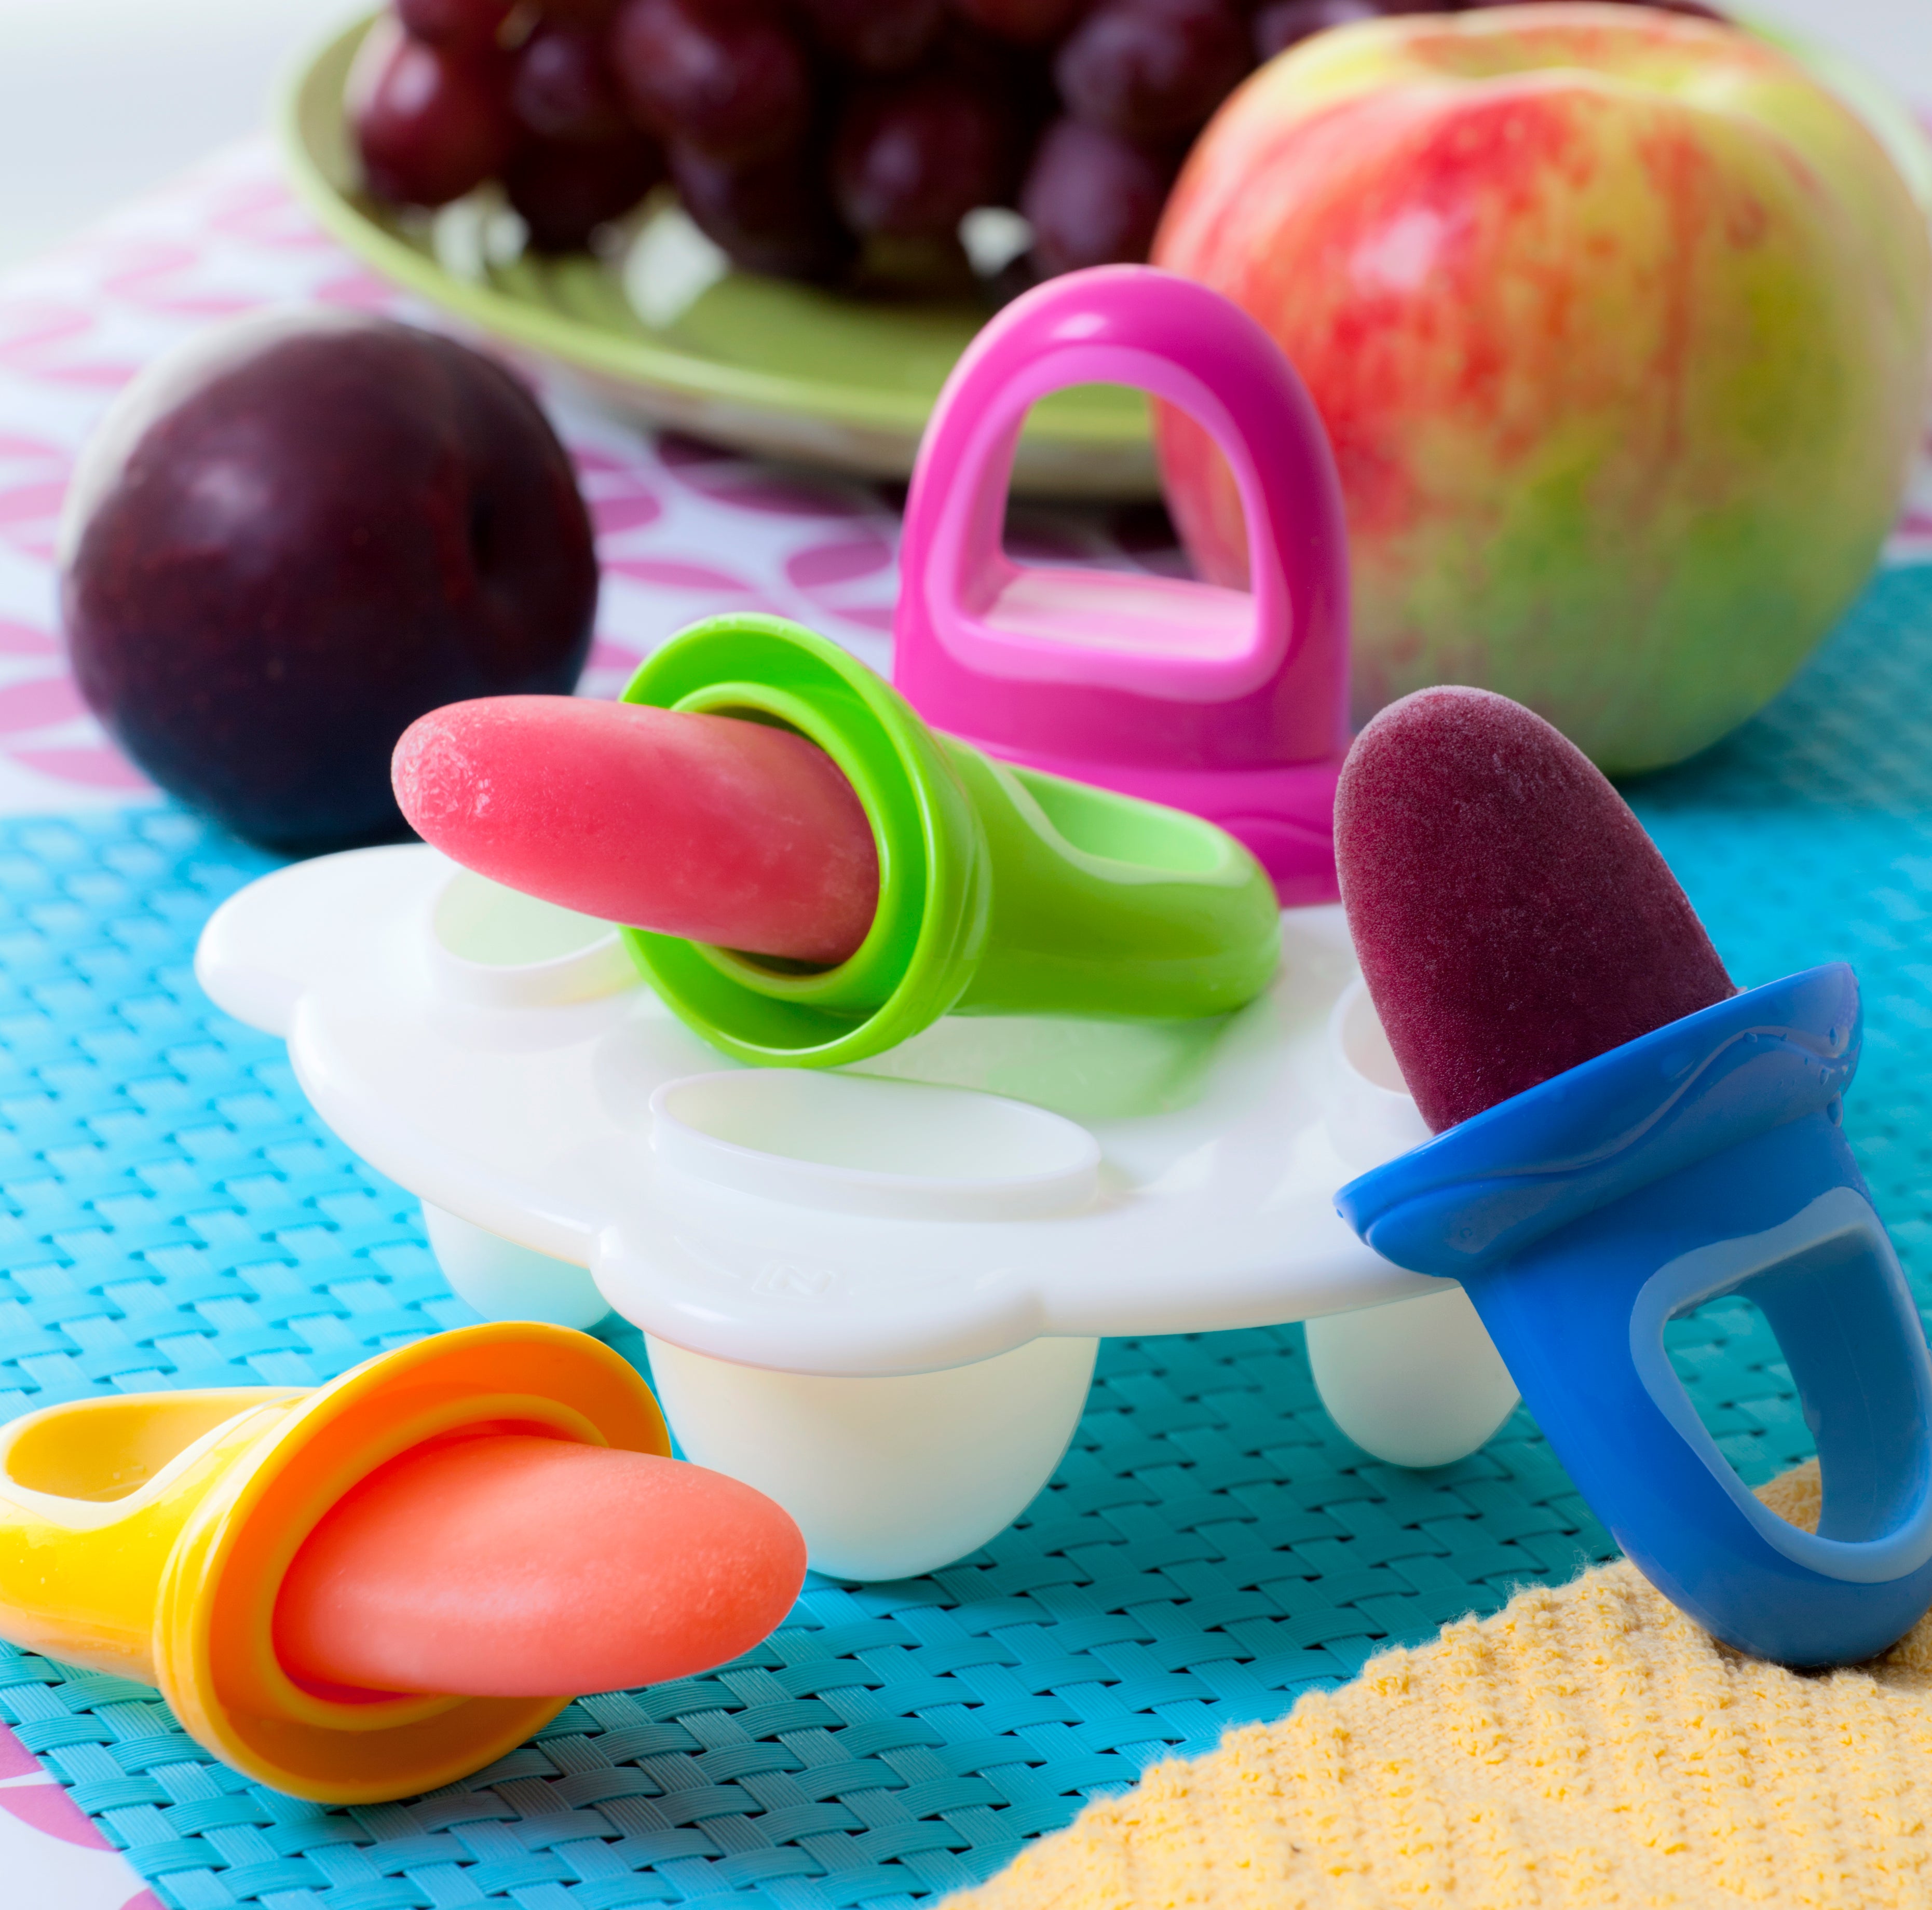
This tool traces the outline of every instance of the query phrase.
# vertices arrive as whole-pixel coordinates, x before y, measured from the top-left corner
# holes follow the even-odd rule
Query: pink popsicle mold
[[[1015,301],[980,332],[945,385],[922,445],[905,511],[893,680],[926,719],[999,757],[1186,810],[1214,821],[1243,841],[1267,868],[1285,904],[1334,900],[1333,799],[1348,742],[1349,600],[1346,530],[1339,479],[1323,425],[1297,373],[1261,327],[1217,292],[1148,267],[1112,266],[1063,276]],[[1002,546],[1005,505],[1018,440],[1029,407],[1053,391],[1094,382],[1132,385],[1187,412],[1207,430],[1230,463],[1244,510],[1251,557],[1250,592],[1186,580],[1012,562]]]

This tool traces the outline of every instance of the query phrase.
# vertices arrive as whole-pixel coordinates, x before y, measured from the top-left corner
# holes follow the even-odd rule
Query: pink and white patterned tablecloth
[[[434,316],[370,275],[325,237],[288,196],[266,142],[238,146],[61,249],[0,280],[0,811],[125,801],[146,786],[110,747],[80,704],[62,660],[51,559],[58,514],[72,462],[105,404],[139,367],[208,322],[263,304],[320,301],[433,322]],[[764,608],[809,622],[875,664],[886,661],[896,576],[896,514],[887,487],[762,465],[675,436],[655,440],[608,418],[559,380],[550,379],[544,395],[582,471],[597,523],[604,586],[587,691],[612,694],[644,652],[682,624],[728,607]],[[1176,560],[1157,511],[1043,514],[1017,526],[1027,555],[1172,566]]]
[[[163,1906],[62,1788],[3,1725],[0,1725],[0,1900],[12,1910],[163,1910]]]
[[[434,316],[373,277],[322,234],[286,191],[266,140],[235,148],[53,253],[0,279],[0,813],[56,811],[151,799],[154,792],[111,746],[80,701],[61,652],[52,558],[57,521],[71,466],[105,405],[136,370],[208,322],[263,305],[320,300],[432,322]],[[543,395],[582,472],[596,522],[604,583],[586,691],[611,694],[655,643],[692,619],[730,607],[766,609],[811,623],[878,667],[888,661],[898,522],[889,487],[775,468],[676,437],[652,439],[608,418],[555,379]],[[160,1910],[161,1906],[47,1772],[0,1725],[0,1903],[9,1910]],[[1157,510],[1019,512],[1010,540],[1020,556],[1174,569],[1180,562]],[[1932,561],[1932,458],[1926,462],[1888,552],[1890,562]]]

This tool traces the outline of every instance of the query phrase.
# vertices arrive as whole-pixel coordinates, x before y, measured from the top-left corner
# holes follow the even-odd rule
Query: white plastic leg
[[[1468,1297],[1460,1288],[1451,1288],[1381,1306],[1310,1320],[1306,1330],[1311,1368],[1322,1402],[1343,1433],[1372,1455],[1391,1464],[1418,1468],[1447,1465],[1478,1450],[1496,1432],[1518,1400],[1518,1392]]]
[[[422,1208],[431,1247],[453,1291],[487,1320],[533,1321],[584,1330],[596,1326],[610,1310],[586,1270],[508,1241],[425,1201]]]
[[[803,1530],[813,1569],[843,1579],[881,1580],[917,1576],[964,1557],[1006,1528],[1047,1483],[1071,1439],[1088,1394],[1098,1345],[1094,1339],[1042,1338],[991,1360],[916,1376],[848,1379],[784,1374],[732,1364],[692,1353],[646,1336],[652,1376],[662,1406],[688,1459],[752,1484],[783,1506]]]

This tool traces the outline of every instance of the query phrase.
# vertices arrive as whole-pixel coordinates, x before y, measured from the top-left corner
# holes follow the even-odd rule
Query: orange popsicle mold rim
[[[311,1392],[240,1388],[73,1402],[23,1417],[0,1435],[0,1633],[57,1659],[155,1685],[189,1735],[248,1777],[314,1802],[351,1805],[417,1794],[469,1775],[523,1743],[560,1710],[568,1698],[490,1699],[322,1693],[294,1683],[277,1661],[272,1631],[274,1603],[289,1564],[316,1523],[361,1479],[406,1450],[449,1435],[520,1432],[668,1456],[671,1444],[651,1390],[622,1357],[584,1333],[533,1323],[502,1322],[440,1333],[369,1360]]]

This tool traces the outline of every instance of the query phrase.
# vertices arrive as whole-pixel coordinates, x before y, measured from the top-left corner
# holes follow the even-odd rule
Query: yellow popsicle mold
[[[484,1699],[312,1690],[284,1672],[272,1645],[272,1616],[284,1576],[306,1536],[352,1486],[388,1459],[424,1442],[464,1434],[531,1433],[668,1456],[670,1442],[650,1387],[621,1357],[587,1335],[539,1324],[506,1322],[450,1331],[374,1358],[316,1390],[224,1389],[80,1400],[30,1414],[0,1432],[0,1636],[62,1661],[155,1685],[184,1729],[206,1748],[249,1777],[302,1798],[344,1805],[409,1796],[462,1778],[504,1755],[555,1716],[568,1698]]]

